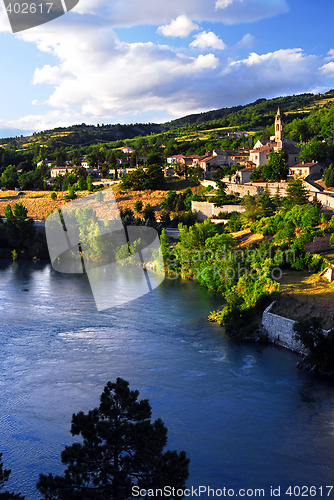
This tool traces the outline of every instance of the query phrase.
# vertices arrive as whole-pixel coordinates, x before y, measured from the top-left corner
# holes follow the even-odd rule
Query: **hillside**
[[[277,110],[278,105],[286,115],[293,115],[289,119],[303,116],[316,106],[322,106],[334,100],[334,89],[324,94],[313,94],[309,93],[275,98],[267,100],[263,98],[249,104],[214,110],[198,114],[189,115],[169,122],[163,125],[169,129],[193,125],[199,126],[204,129],[217,126],[222,127],[231,127],[240,126],[246,129],[251,129],[261,124],[262,126],[271,125],[272,121],[272,116]]]
[[[51,149],[58,148],[82,147],[102,143],[108,143],[113,147],[121,147],[127,142],[135,138],[156,135],[162,135],[166,141],[169,137],[189,135],[197,130],[206,133],[219,129],[242,129],[248,131],[260,130],[272,125],[272,118],[279,105],[285,116],[286,125],[296,118],[304,118],[317,106],[321,107],[331,104],[334,100],[334,89],[324,94],[304,94],[266,99],[260,99],[250,104],[218,109],[196,114],[189,115],[163,124],[137,124],[123,125],[119,124],[109,125],[102,124],[96,126],[83,124],[79,124],[68,127],[57,128],[36,133],[30,136],[1,139],[0,145],[13,147],[27,151],[39,146],[47,147]]]

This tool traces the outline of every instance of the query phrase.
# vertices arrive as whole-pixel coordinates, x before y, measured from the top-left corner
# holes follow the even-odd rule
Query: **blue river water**
[[[120,376],[131,382],[129,387],[140,390],[140,397],[150,399],[154,418],[161,417],[169,430],[168,448],[186,451],[191,460],[188,486],[235,490],[236,496],[240,489],[264,489],[266,498],[272,498],[270,487],[281,488],[281,498],[292,498],[283,494],[289,486],[314,486],[318,487],[316,498],[328,497],[325,487],[334,484],[334,394],[333,385],[296,370],[297,355],[271,346],[242,344],[229,339],[220,328],[205,321],[209,312],[219,306],[219,299],[193,283],[167,279],[154,291],[128,304],[97,313],[86,276],[57,274],[48,264],[20,262],[14,264],[2,261],[0,265],[0,446],[5,466],[12,469],[10,487],[25,494],[28,500],[40,499],[35,487],[39,473],[62,473],[60,454],[65,445],[71,443],[70,426],[72,413],[91,409],[98,405],[100,395],[106,382]],[[300,496],[296,488],[294,498]]]

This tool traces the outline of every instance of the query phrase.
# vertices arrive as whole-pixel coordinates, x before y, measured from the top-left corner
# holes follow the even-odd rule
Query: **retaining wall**
[[[275,303],[274,300],[263,313],[262,321],[262,325],[268,336],[269,341],[275,344],[301,354],[307,354],[308,351],[301,342],[295,339],[295,332],[293,331],[293,327],[296,322],[293,320],[274,314],[271,311]],[[327,335],[332,330],[323,330],[323,334]]]
[[[215,207],[213,203],[209,202],[203,202],[191,201],[191,209],[197,211],[197,216],[198,220],[204,220],[209,218],[213,216],[217,216],[221,212],[229,212],[227,213],[237,212],[241,213],[245,211],[245,207],[238,205],[224,205],[221,207]]]
[[[313,241],[309,243],[306,244],[305,247],[306,252],[313,253],[319,253],[326,252],[332,250],[332,247],[330,243],[331,234],[320,237],[314,237]]]
[[[275,303],[274,301],[268,308],[264,311],[262,319],[262,324],[268,336],[269,341],[273,343],[294,351],[300,353],[306,354],[306,350],[301,342],[294,339],[295,334],[293,328],[295,321],[275,314],[271,313],[271,311]]]

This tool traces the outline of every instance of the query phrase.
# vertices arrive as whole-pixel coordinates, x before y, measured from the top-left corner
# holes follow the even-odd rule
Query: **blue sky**
[[[167,0],[80,0],[74,10],[48,24],[12,35],[4,7],[0,12],[1,75],[0,112],[0,135],[6,136],[10,129],[22,133],[78,123],[104,123],[161,122],[191,113],[251,102],[259,98],[306,92],[323,92],[334,88],[334,42],[332,34],[334,15],[334,0],[320,0],[316,3],[306,0]]]

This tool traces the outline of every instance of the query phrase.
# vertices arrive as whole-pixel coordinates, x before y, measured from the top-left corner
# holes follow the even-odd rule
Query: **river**
[[[169,430],[168,449],[184,449],[191,460],[188,486],[209,486],[215,489],[263,488],[270,499],[270,486],[286,489],[291,485],[325,486],[334,483],[334,388],[325,381],[316,379],[296,369],[297,355],[271,346],[242,344],[229,339],[220,328],[206,321],[207,314],[219,306],[219,300],[193,283],[176,280],[167,280],[151,293],[125,305],[97,312],[86,276],[59,274],[46,264],[21,262],[11,263],[2,261],[0,265],[0,406],[0,446],[5,466],[12,469],[10,487],[25,494],[27,500],[39,499],[35,486],[39,473],[61,473],[60,454],[65,445],[71,443],[70,426],[72,413],[91,409],[97,405],[105,383],[119,376],[129,381],[131,389],[138,389],[141,397],[150,399],[154,418],[161,417]]]

